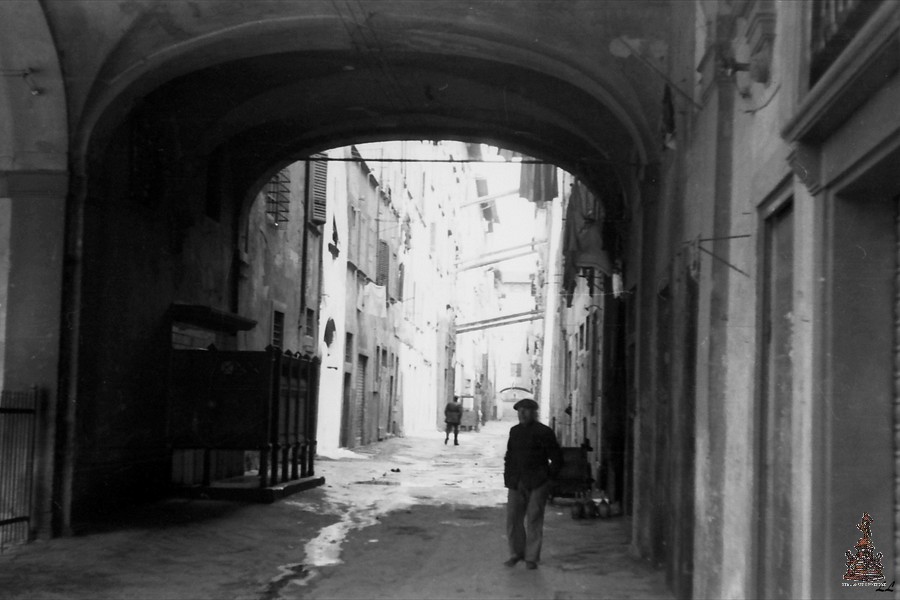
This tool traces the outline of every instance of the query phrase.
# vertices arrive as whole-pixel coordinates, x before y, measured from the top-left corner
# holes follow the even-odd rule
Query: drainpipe
[[[57,400],[57,416],[52,497],[53,501],[51,524],[54,536],[71,536],[71,510],[75,463],[76,410],[78,393],[80,324],[81,318],[83,266],[84,214],[87,192],[87,186],[84,165],[72,169],[69,195],[67,199],[65,258],[64,265],[60,341],[59,386]]]
[[[591,364],[591,416],[596,420],[596,446],[594,450],[594,459],[598,488],[599,486],[599,471],[606,457],[603,452],[603,445],[605,441],[602,434],[603,418],[603,411],[599,401],[598,384],[599,377],[598,368],[598,353],[605,346],[604,342],[605,334],[598,336],[598,331],[604,331],[603,322],[598,325],[596,317],[599,311],[603,307],[599,304],[592,304],[587,307],[589,314],[589,327],[591,331],[591,350],[590,354]],[[605,490],[608,494],[610,474],[607,470],[607,480]],[[593,307],[597,311],[590,311]]]
[[[306,160],[305,178],[304,207],[302,229],[301,274],[301,290],[300,315],[301,323],[305,326],[307,303],[308,256],[309,218],[309,213],[311,188],[312,164],[310,159]]]

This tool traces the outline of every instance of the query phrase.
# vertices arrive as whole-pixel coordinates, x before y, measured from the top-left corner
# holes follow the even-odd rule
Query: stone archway
[[[141,415],[149,431],[164,427],[157,417],[146,419],[159,373],[134,372],[118,358],[137,355],[160,345],[162,314],[175,297],[184,293],[180,241],[188,228],[211,217],[203,209],[213,165],[228,176],[221,220],[211,237],[226,254],[233,244],[232,217],[273,170],[312,151],[356,141],[413,138],[483,140],[545,158],[575,172],[626,209],[622,190],[636,190],[642,167],[656,160],[655,124],[662,82],[640,70],[623,69],[608,47],[616,36],[648,37],[666,29],[667,2],[586,2],[567,12],[552,5],[527,2],[529,11],[510,3],[473,8],[456,2],[426,2],[412,15],[404,2],[356,3],[357,8],[331,3],[138,3],[47,2],[48,18],[63,56],[69,112],[71,161],[76,178],[70,186],[70,212],[75,216],[67,233],[73,248],[86,253],[71,256],[63,310],[76,315],[61,353],[74,360],[60,414],[73,421],[78,397],[92,399],[79,405],[79,417],[95,439],[108,435],[106,446],[85,438],[79,450],[110,461],[134,461],[129,445],[147,440],[97,406],[116,407],[115,415]],[[211,276],[210,289],[228,287],[229,273]],[[120,404],[139,388],[147,401]],[[116,292],[117,302],[106,301],[101,290]],[[215,300],[227,308],[227,293]]]

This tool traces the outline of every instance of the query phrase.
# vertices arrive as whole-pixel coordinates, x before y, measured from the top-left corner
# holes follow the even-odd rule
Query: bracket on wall
[[[706,253],[714,259],[719,261],[725,264],[730,268],[747,277],[748,278],[752,279],[751,275],[733,264],[720,257],[711,251],[698,244],[698,249],[702,252]]]
[[[719,237],[699,238],[682,242],[686,245],[690,244],[699,251],[704,253],[728,266],[728,267],[751,279],[753,278],[750,274],[701,245],[704,242],[725,240],[744,239],[752,237],[750,234],[740,234],[742,235],[723,236]]]

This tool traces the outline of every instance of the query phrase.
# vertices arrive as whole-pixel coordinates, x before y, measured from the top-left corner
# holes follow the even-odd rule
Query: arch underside
[[[412,11],[408,2],[259,2],[87,4],[49,0],[46,7],[69,71],[95,75],[69,80],[73,168],[90,179],[90,169],[102,169],[102,154],[116,129],[138,110],[170,136],[171,153],[184,168],[178,177],[190,177],[212,153],[226,149],[252,182],[295,156],[352,142],[410,138],[483,140],[547,160],[579,174],[599,192],[613,195],[641,166],[656,161],[656,131],[662,82],[642,68],[610,54],[610,41],[624,34],[664,48],[668,3],[658,0],[575,2],[564,11],[556,2],[533,1],[472,4],[440,1],[420,3]]]
[[[599,190],[621,190],[617,180],[637,169],[640,151],[629,131],[604,104],[570,83],[527,69],[485,59],[457,58],[450,63],[435,55],[400,53],[381,58],[376,64],[354,61],[354,55],[343,52],[303,52],[260,56],[227,62],[183,75],[138,99],[127,94],[120,99],[131,111],[113,106],[92,133],[89,165],[102,170],[104,144],[133,113],[141,113],[152,130],[157,131],[182,179],[202,172],[202,166],[214,152],[226,151],[235,165],[239,164],[247,181],[255,181],[278,166],[318,150],[350,143],[394,139],[454,139],[489,142],[553,162],[580,175]]]

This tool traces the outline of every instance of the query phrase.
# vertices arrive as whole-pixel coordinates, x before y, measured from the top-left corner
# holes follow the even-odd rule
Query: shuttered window
[[[328,163],[323,160],[314,160],[318,158],[323,158],[327,155],[321,154],[312,156],[309,162],[308,209],[308,218],[309,222],[315,225],[322,225],[326,223],[327,219],[326,209],[327,201],[327,171]]]
[[[351,363],[353,359],[353,333],[345,333],[345,349],[344,356],[345,362]]]
[[[387,242],[380,240],[379,239],[377,251],[377,263],[376,284],[382,286],[388,286],[390,277],[390,250]]]

